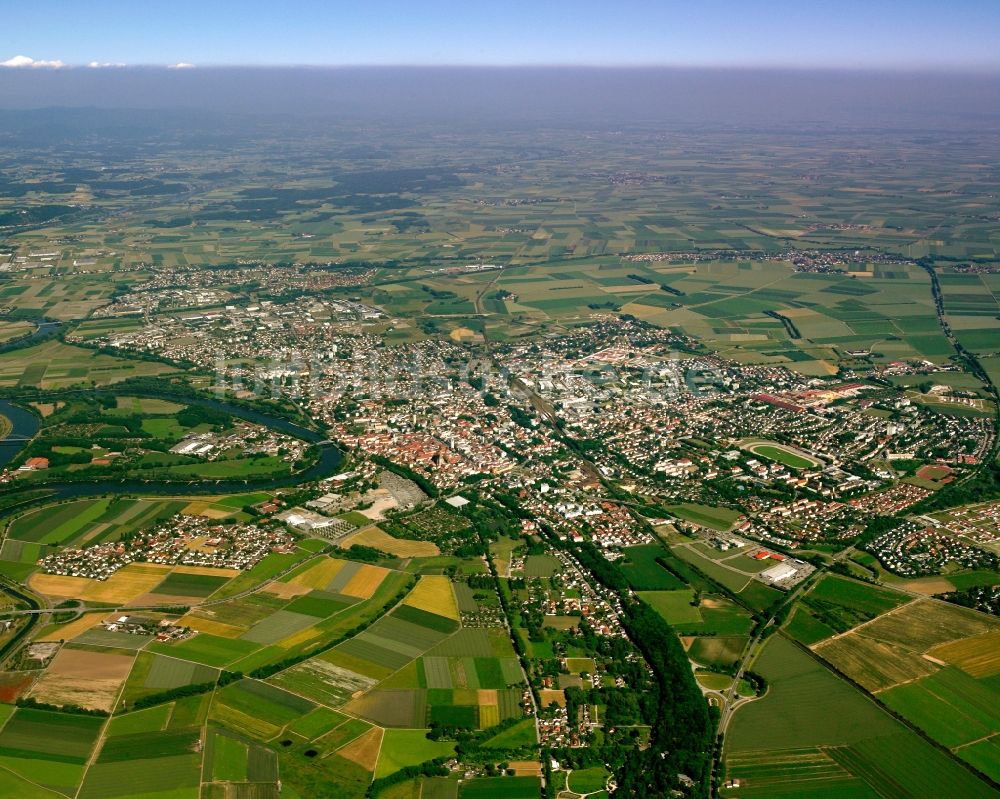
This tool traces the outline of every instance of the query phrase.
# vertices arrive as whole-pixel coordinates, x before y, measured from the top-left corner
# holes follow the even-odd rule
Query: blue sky
[[[231,65],[464,64],[516,65],[521,64],[749,66],[916,69],[934,68],[1000,70],[1000,0],[616,0],[496,0],[492,2],[428,0],[226,0],[0,0],[0,63],[16,55],[73,65],[90,63]]]

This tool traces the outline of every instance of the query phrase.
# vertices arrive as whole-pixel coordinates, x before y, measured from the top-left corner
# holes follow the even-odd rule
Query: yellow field
[[[262,590],[283,599],[290,599],[310,593],[311,589],[309,587],[293,583],[283,583],[278,581],[274,581],[264,586]]]
[[[110,603],[127,603],[148,592],[162,581],[172,567],[164,565],[131,563],[119,570],[106,581],[57,575],[35,574],[29,579],[29,586],[34,590],[51,597],[73,598]]]
[[[449,577],[441,575],[426,575],[421,577],[416,586],[404,600],[404,604],[449,618],[456,620],[460,619],[459,611]]]
[[[928,654],[933,657],[959,667],[971,676],[978,678],[991,677],[1000,673],[1000,631],[995,631],[990,633],[945,644],[930,650]]]
[[[187,614],[178,621],[180,625],[187,626],[198,631],[226,638],[237,638],[241,635],[246,632],[246,629],[232,625],[195,615]]]
[[[95,582],[86,578],[36,573],[30,577],[28,584],[33,590],[48,597],[69,598],[78,598],[83,596],[85,591]]]
[[[498,703],[498,693],[496,689],[478,689],[479,721],[480,728],[486,729],[495,726],[500,723],[500,717]]]
[[[309,627],[283,639],[279,640],[275,645],[284,649],[289,649],[301,647],[305,643],[315,639],[318,641],[323,636],[323,632],[314,627]]]
[[[370,772],[374,772],[376,766],[384,732],[382,727],[374,727],[368,731],[339,749],[337,754],[359,765]]]
[[[312,567],[288,580],[287,583],[310,589],[325,589],[328,584],[342,569],[346,561],[330,558],[322,558]]]
[[[566,701],[564,691],[560,689],[543,689],[539,691],[540,704],[542,708],[547,707],[554,702],[561,707],[566,707]]]
[[[439,555],[440,551],[435,543],[427,541],[415,541],[396,538],[375,527],[358,532],[347,537],[340,542],[340,546],[345,549],[356,544],[375,548],[379,550],[402,558],[421,557],[431,557]]]
[[[237,513],[236,509],[227,509],[216,507],[212,507],[213,503],[209,501],[197,500],[199,501],[193,501],[183,508],[181,512],[186,515],[193,515],[201,516],[212,519],[222,519]]]
[[[479,728],[486,729],[495,726],[500,722],[499,708],[495,705],[479,705]]]
[[[60,626],[52,631],[37,638],[35,640],[41,642],[47,642],[63,640],[68,641],[97,625],[106,614],[98,612],[96,613],[88,613],[73,621]]]
[[[340,593],[365,599],[370,598],[375,591],[389,573],[388,569],[368,564],[364,564],[351,578]]]
[[[197,566],[182,566],[174,567],[174,573],[216,576],[231,578],[239,575],[243,572],[237,569]]]
[[[168,565],[131,563],[116,572],[106,581],[94,581],[83,597],[88,600],[117,603],[127,603],[144,594],[149,592],[164,579],[171,569]]]

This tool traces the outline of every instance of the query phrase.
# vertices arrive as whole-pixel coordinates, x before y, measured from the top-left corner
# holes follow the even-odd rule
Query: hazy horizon
[[[377,119],[386,121],[423,120],[469,124],[557,123],[584,120],[599,126],[709,125],[734,127],[784,125],[919,129],[926,128],[994,130],[1000,122],[1000,75],[867,71],[695,69],[691,68],[445,67],[343,67],[339,68],[221,67],[180,70],[137,68],[113,69],[7,70],[0,72],[0,108],[7,111],[70,108],[177,110],[210,113]]]

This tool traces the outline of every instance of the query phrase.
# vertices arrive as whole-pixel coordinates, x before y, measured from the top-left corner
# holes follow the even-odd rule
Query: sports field
[[[743,445],[744,449],[755,455],[783,464],[794,469],[802,469],[817,468],[822,465],[820,461],[790,447],[780,444],[765,442],[756,442]]]

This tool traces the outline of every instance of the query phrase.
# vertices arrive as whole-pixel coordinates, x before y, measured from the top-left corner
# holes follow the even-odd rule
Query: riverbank
[[[212,398],[178,394],[176,399],[187,404],[214,409],[295,437],[312,444],[318,452],[318,457],[310,466],[299,472],[273,478],[169,480],[126,478],[119,480],[105,479],[83,482],[38,482],[28,486],[10,486],[0,489],[0,497],[16,501],[17,494],[45,489],[50,492],[44,501],[124,493],[128,494],[161,496],[181,493],[198,495],[240,493],[252,490],[270,490],[298,485],[335,474],[343,460],[343,454],[333,443],[323,438],[322,434],[278,416],[270,415],[258,410]],[[12,432],[0,442],[0,467],[10,462],[39,430],[39,419],[31,412],[7,400],[0,399],[0,413],[12,421]],[[121,390],[96,389],[89,393],[97,395],[148,396],[173,399],[160,393],[155,394],[128,387]],[[19,503],[16,507],[23,509],[26,503]],[[8,514],[0,509],[0,517]],[[30,505],[43,499],[26,502]]]

